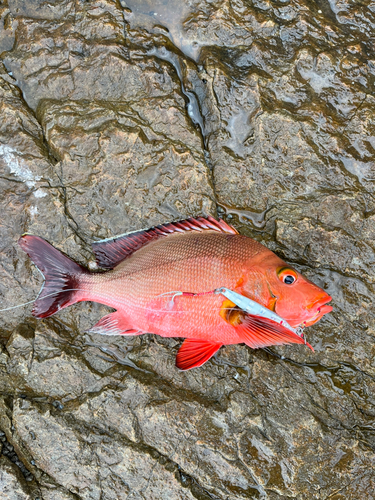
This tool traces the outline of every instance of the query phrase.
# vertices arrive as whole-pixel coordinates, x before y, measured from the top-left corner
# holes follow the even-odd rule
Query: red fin
[[[272,345],[280,345],[296,343],[306,345],[313,351],[313,347],[302,338],[281,325],[267,318],[246,314],[242,323],[236,327],[236,329],[241,339],[249,346],[255,349]]]
[[[79,277],[83,274],[89,274],[86,269],[73,261],[43,239],[36,236],[25,234],[20,238],[18,242],[21,247],[29,256],[42,273],[45,279],[45,283],[39,296],[35,301],[32,313],[36,318],[45,318],[52,315],[61,309],[73,304],[78,301],[77,294],[79,286]]]
[[[94,333],[104,335],[136,335],[144,333],[144,332],[133,328],[128,324],[127,319],[123,317],[119,311],[117,311],[107,315],[102,318],[91,328],[86,333]]]
[[[220,348],[224,344],[217,343],[213,343],[201,340],[186,339],[181,346],[177,354],[176,361],[176,366],[181,370],[188,370],[192,368],[201,366],[209,360]]]
[[[212,230],[232,234],[239,234],[236,230],[224,222],[223,220],[217,221],[209,215],[207,218],[199,217],[195,219],[193,218],[157,226],[147,230],[136,231],[105,240],[99,241],[92,244],[93,250],[98,264],[101,268],[108,269],[112,269],[137,250],[150,242],[177,232]]]

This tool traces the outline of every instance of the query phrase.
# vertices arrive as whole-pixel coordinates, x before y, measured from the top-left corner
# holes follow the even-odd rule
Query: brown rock
[[[137,498],[172,498],[177,495],[184,500],[189,500],[194,498],[190,491],[182,489],[171,471],[165,465],[159,454],[150,450],[137,450],[120,442],[104,440],[99,436],[84,432],[83,428],[74,429],[47,411],[38,409],[35,405],[26,401],[16,403],[15,414],[15,425],[18,432],[35,458],[36,465],[73,493],[84,499],[115,499],[125,495],[131,495]]]
[[[90,244],[98,239],[192,215],[219,214],[243,233],[255,237],[332,294],[334,311],[306,332],[315,353],[300,345],[253,351],[244,346],[227,346],[202,368],[183,373],[174,368],[179,340],[156,337],[103,337],[83,333],[109,309],[97,304],[78,304],[40,323],[31,316],[31,306],[2,311],[0,363],[0,426],[6,443],[2,451],[15,459],[0,458],[1,486],[10,499],[54,500],[191,499],[373,499],[374,473],[375,282],[374,265],[375,209],[374,196],[374,83],[373,10],[369,2],[219,1],[163,2],[145,0],[48,2],[11,0],[0,7],[0,51],[5,66],[0,69],[0,232],[0,308],[7,308],[33,299],[39,291],[43,279],[16,243],[24,231],[41,235],[86,266],[93,260]]]
[[[20,473],[17,467],[10,462],[5,456],[0,456],[0,492],[2,500],[31,500],[32,496],[27,492],[27,486],[24,479]]]

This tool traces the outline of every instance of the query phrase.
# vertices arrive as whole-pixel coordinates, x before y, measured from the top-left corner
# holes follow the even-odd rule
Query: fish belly
[[[137,309],[135,306],[133,317],[138,317],[137,323],[141,327],[143,331],[148,331],[166,337],[179,337],[205,340],[230,344],[240,342],[236,330],[221,317],[220,313],[223,302],[222,298],[208,294],[203,296],[198,295],[194,297],[178,296],[165,296],[156,298],[148,303],[145,308],[143,316],[137,316]]]

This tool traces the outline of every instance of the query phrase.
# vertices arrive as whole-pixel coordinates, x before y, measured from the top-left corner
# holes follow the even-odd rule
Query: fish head
[[[262,272],[264,277],[269,295],[263,294],[262,304],[275,312],[289,323],[294,328],[299,326],[304,327],[311,326],[321,319],[324,315],[332,311],[332,307],[326,304],[333,299],[324,290],[309,280],[274,254],[271,252],[256,265],[258,278]]]

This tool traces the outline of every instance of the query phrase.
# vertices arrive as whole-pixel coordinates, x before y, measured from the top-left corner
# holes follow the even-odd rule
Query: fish
[[[29,234],[23,234],[18,242],[44,276],[43,287],[33,306],[32,314],[37,318],[46,318],[77,302],[94,301],[116,309],[103,317],[87,332],[105,335],[137,335],[151,333],[166,337],[182,337],[184,340],[176,355],[176,365],[181,371],[202,366],[224,345],[245,344],[254,349],[272,345],[307,344],[303,338],[291,329],[313,325],[333,309],[327,304],[332,299],[325,291],[313,283],[259,242],[241,234],[223,220],[207,216],[177,221],[95,242],[91,245],[100,271],[93,272],[69,258],[41,237]],[[243,310],[219,291],[226,289],[258,303],[285,320],[289,328],[276,320]]]

